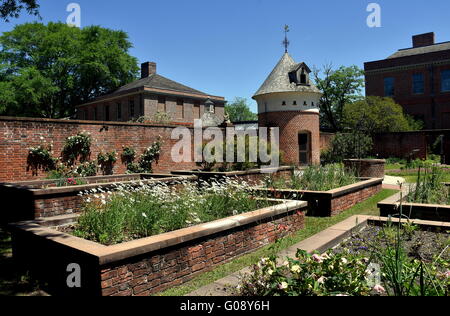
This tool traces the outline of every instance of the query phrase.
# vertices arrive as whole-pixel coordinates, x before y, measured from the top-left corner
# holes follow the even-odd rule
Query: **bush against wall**
[[[330,163],[341,163],[344,159],[365,158],[372,151],[373,145],[373,140],[369,135],[358,132],[351,133],[339,133],[335,135],[331,142],[329,149],[321,153],[321,158],[322,162],[327,164]]]
[[[56,168],[56,165],[59,159],[52,157],[52,145],[44,143],[36,147],[29,148],[29,153],[27,159],[27,171],[32,170],[33,175],[37,175],[39,170],[47,172]]]
[[[99,169],[102,171],[103,175],[112,175],[113,173],[114,164],[116,163],[117,159],[117,153],[114,151],[106,153],[100,152],[97,157],[97,161]]]
[[[67,137],[62,153],[62,158],[64,162],[71,166],[72,166],[78,161],[82,163],[88,160],[91,152],[90,150],[92,142],[92,138],[91,138],[90,134],[81,132],[74,136]]]

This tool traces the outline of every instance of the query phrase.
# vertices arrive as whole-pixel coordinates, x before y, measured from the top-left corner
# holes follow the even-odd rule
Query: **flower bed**
[[[188,281],[198,274],[224,262],[273,242],[277,239],[299,230],[304,227],[304,213],[307,203],[299,201],[273,200],[274,205],[253,211],[174,231],[108,246],[79,238],[47,226],[66,224],[67,218],[48,219],[11,224],[14,256],[20,267],[31,271],[34,277],[48,284],[49,293],[59,295],[87,295],[104,296],[119,295],[123,296],[140,295],[148,295]],[[81,267],[81,288],[69,288],[66,282],[68,275],[67,266],[74,263]]]
[[[293,175],[289,180],[266,179],[265,188],[259,188],[254,190],[259,194],[279,198],[296,199],[308,201],[308,215],[313,216],[335,216],[357,204],[367,199],[381,191],[383,179],[372,179],[356,178],[354,175],[345,173],[341,167],[337,166],[329,166],[328,169],[321,167],[309,167],[300,174]]]
[[[400,201],[403,206],[402,211],[404,216],[411,218],[429,220],[450,222],[450,184],[443,182],[444,178],[444,174],[440,167],[432,165],[431,169],[419,169],[417,175],[417,180],[415,184],[409,187],[406,194],[399,194],[383,201],[378,204],[380,211],[383,216],[398,216],[400,213]]]
[[[270,174],[273,178],[290,178],[294,171],[294,167],[287,166],[283,166],[278,168],[262,169],[254,169],[243,171],[217,172],[212,172],[197,170],[183,170],[171,171],[172,174],[177,175],[194,175],[198,177],[202,180],[208,182],[220,179],[229,178],[233,178],[239,181],[243,181],[247,183],[252,185],[259,184],[264,180],[266,176]]]
[[[74,179],[75,182],[85,184],[60,187],[56,187],[55,180],[42,180],[0,184],[0,196],[6,205],[15,205],[9,210],[5,210],[0,217],[0,222],[4,223],[16,221],[27,220],[60,215],[76,213],[80,211],[83,200],[79,194],[83,191],[90,190],[102,190],[115,187],[115,183],[119,182],[126,183],[130,183],[142,181],[159,182],[174,182],[178,180],[187,179],[186,177],[176,177],[172,175],[156,174],[131,174],[129,175],[119,175],[109,176],[89,177],[78,179]],[[196,177],[189,177],[192,181]]]
[[[357,217],[357,223],[350,225],[346,221],[303,242],[304,246],[321,240],[328,250],[325,254],[314,253],[298,250],[294,258],[288,258],[284,261],[278,257],[263,258],[243,280],[239,288],[239,294],[246,296],[375,296],[383,295],[400,296],[447,296],[450,289],[450,254],[448,246],[448,226],[438,222],[410,221],[391,222],[388,218]],[[334,248],[330,248],[342,239],[342,235],[351,236]],[[346,227],[346,231],[336,237],[337,227],[341,228]]]

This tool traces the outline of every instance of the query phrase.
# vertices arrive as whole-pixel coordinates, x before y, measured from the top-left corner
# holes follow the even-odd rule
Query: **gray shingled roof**
[[[289,73],[297,66],[299,66],[288,53],[285,53],[263,84],[255,94],[254,97],[261,95],[270,93],[285,92],[306,92],[321,93],[319,89],[312,84],[308,85],[299,85],[290,82],[289,77]]]
[[[422,47],[403,49],[400,50],[388,57],[388,59],[410,56],[429,53],[447,50],[450,50],[450,42],[443,42],[445,43],[440,43],[432,45]]]
[[[176,92],[181,92],[186,93],[197,94],[207,96],[207,94],[198,90],[189,87],[166,78],[158,74],[153,74],[148,77],[143,78],[121,87],[119,89],[112,93],[112,95],[124,92],[133,89],[144,87],[160,89],[169,90]]]

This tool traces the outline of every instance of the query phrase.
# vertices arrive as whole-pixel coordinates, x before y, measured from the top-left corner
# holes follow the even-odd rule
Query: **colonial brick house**
[[[205,115],[209,118],[213,117],[217,118],[216,122],[223,122],[224,116],[224,107],[226,102],[224,98],[219,96],[213,96],[186,86],[157,74],[156,69],[156,63],[152,62],[146,62],[141,65],[141,79],[121,87],[113,93],[97,98],[91,102],[77,106],[77,119],[83,120],[104,121],[112,121],[127,122],[144,116],[152,120],[158,112],[167,113],[171,122],[194,124],[194,119],[202,119]]]
[[[393,97],[397,103],[403,106],[405,113],[424,121],[426,129],[450,129],[450,42],[435,43],[435,33],[418,34],[412,38],[413,48],[401,49],[386,59],[365,63],[366,81],[366,95],[370,96]]]

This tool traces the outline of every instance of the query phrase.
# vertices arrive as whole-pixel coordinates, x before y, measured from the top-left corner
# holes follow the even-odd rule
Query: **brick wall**
[[[191,169],[196,167],[195,163],[173,163],[171,156],[171,148],[178,141],[170,139],[174,126],[165,126],[123,123],[55,120],[23,118],[16,118],[0,117],[0,182],[11,182],[25,180],[32,180],[45,178],[45,173],[40,172],[37,176],[33,176],[31,171],[27,171],[28,148],[40,145],[44,140],[48,143],[53,142],[54,157],[59,157],[67,137],[75,135],[83,131],[91,133],[93,141],[91,148],[91,160],[95,160],[100,151],[109,152],[114,150],[120,155],[122,151],[122,146],[131,146],[136,149],[138,156],[161,135],[163,139],[162,152],[159,161],[153,165],[154,172],[165,172],[176,169]],[[126,172],[126,167],[119,158],[114,167],[114,174],[122,174]]]
[[[299,164],[299,154],[298,133],[306,131],[311,133],[311,151],[309,159],[312,164],[320,164],[320,141],[319,118],[319,114],[314,112],[286,111],[284,112],[271,112],[259,114],[259,122],[260,126],[275,127],[279,127],[280,141],[280,149],[284,154],[283,158],[285,164]]]
[[[200,240],[170,249],[127,260],[119,264],[103,267],[101,271],[101,287],[103,296],[147,296],[187,282],[198,274],[212,269],[213,267],[228,261],[238,256],[252,251],[273,242],[277,239],[300,230],[304,227],[304,213],[300,211],[292,211],[281,216],[267,219],[261,222],[241,227]]]
[[[336,134],[332,133],[322,132],[320,132],[320,149],[321,151],[329,149],[331,145],[331,142]]]
[[[382,183],[374,186],[368,187],[358,191],[351,193],[335,198],[331,199],[331,216],[335,216],[352,207],[359,203],[360,203],[377,194],[382,190]]]
[[[402,158],[406,158],[411,155],[415,158],[426,159],[427,155],[427,140],[426,133],[422,132],[408,132],[406,133],[388,133],[375,135],[374,140],[373,154],[380,158],[388,158],[393,157]]]

